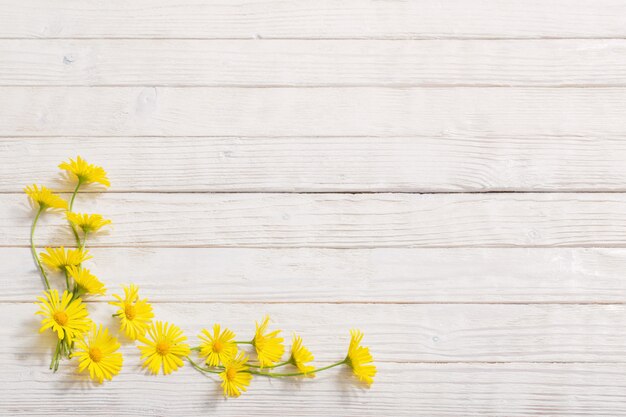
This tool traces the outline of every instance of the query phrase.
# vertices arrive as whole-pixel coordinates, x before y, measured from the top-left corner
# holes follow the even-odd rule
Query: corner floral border
[[[44,186],[32,185],[25,188],[31,204],[36,211],[30,232],[30,248],[45,288],[44,297],[38,297],[39,312],[34,313],[43,316],[40,331],[52,330],[58,337],[50,366],[50,370],[57,371],[62,359],[78,358],[78,372],[88,371],[91,379],[100,383],[119,374],[123,364],[122,353],[118,352],[121,345],[117,338],[103,325],[97,325],[90,319],[85,301],[87,297],[105,295],[105,285],[82,264],[92,258],[86,246],[87,238],[95,235],[103,228],[112,223],[98,214],[77,213],[72,210],[80,188],[92,184],[106,188],[110,186],[105,169],[89,163],[79,156],[59,165],[65,179],[76,185],[69,202]],[[198,337],[200,345],[192,347],[187,343],[187,338],[178,326],[154,319],[153,309],[148,300],[139,298],[139,288],[135,285],[123,286],[123,295],[112,295],[117,300],[108,303],[118,308],[113,315],[119,319],[119,331],[136,344],[141,354],[142,366],[151,373],[168,375],[183,366],[185,361],[201,373],[218,375],[225,397],[237,397],[246,390],[254,376],[277,378],[315,377],[317,373],[343,365],[348,366],[356,377],[369,387],[377,371],[368,347],[361,345],[363,333],[353,329],[347,354],[342,360],[320,367],[311,366],[314,356],[304,345],[301,336],[293,335],[289,359],[282,361],[285,351],[284,338],[280,336],[281,330],[268,330],[271,317],[265,316],[257,325],[251,340],[238,341],[233,331],[214,323],[212,330],[202,329]],[[77,243],[73,249],[47,247],[38,256],[34,241],[38,221],[43,213],[64,213]],[[65,287],[62,293],[51,287],[48,272],[64,276]],[[292,367],[293,372],[276,372],[276,368]],[[241,348],[247,345],[253,347],[250,353]],[[191,357],[193,352],[197,356],[195,360]]]

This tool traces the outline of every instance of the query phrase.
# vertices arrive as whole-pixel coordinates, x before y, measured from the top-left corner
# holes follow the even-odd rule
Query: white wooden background
[[[626,0],[387,0],[208,0],[188,2],[168,0],[1,0],[0,5],[0,282],[0,415],[240,416],[244,415],[339,416],[433,416],[626,415]],[[111,383],[93,388],[67,364],[55,376],[47,370],[52,339],[36,334],[33,299],[42,289],[27,247],[31,215],[21,188],[37,181],[68,191],[57,179],[56,164],[76,153],[107,168],[113,185],[107,194],[79,196],[76,210],[100,212],[114,221],[115,230],[93,242],[93,268],[111,288],[133,281],[140,285],[160,318],[178,323],[191,337],[217,320],[246,336],[263,313],[271,314],[277,326],[300,333],[321,362],[344,356],[350,327],[363,329],[380,371],[369,392],[358,387],[347,371],[330,371],[313,380],[291,382],[257,379],[241,399],[224,401],[215,382],[186,367],[170,377],[151,377],[139,372],[135,348],[127,345],[124,372]],[[40,245],[72,242],[59,217],[47,216],[38,234]],[[110,323],[110,306],[101,301],[90,305],[93,315]]]

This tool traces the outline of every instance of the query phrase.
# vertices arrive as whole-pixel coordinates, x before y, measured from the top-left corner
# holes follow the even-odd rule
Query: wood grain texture
[[[626,365],[618,364],[405,364],[380,363],[377,380],[368,391],[361,389],[345,371],[319,375],[316,379],[294,382],[254,379],[247,394],[236,400],[224,400],[218,392],[218,384],[213,378],[204,378],[187,367],[168,377],[151,377],[136,371],[136,362],[127,362],[122,374],[114,382],[97,387],[74,375],[73,364],[52,375],[47,369],[47,358],[40,355],[29,357],[30,362],[12,362],[2,372],[14,381],[3,389],[6,398],[0,405],[0,412],[9,415],[32,415],[67,416],[64,399],[69,400],[68,392],[78,393],[71,397],[72,407],[76,414],[95,416],[206,416],[208,411],[221,416],[274,416],[278,413],[295,417],[324,415],[353,417],[390,415],[397,416],[501,416],[504,409],[507,416],[526,417],[542,414],[553,416],[619,416],[625,414]]]
[[[94,194],[82,196],[75,206],[75,211],[102,214],[113,220],[114,232],[94,239],[92,246],[317,247],[344,248],[401,247],[479,247],[626,246],[626,195],[622,194],[452,194],[417,195],[413,194],[227,194],[111,194],[99,196]],[[0,246],[27,246],[31,220],[34,215],[24,194],[2,194],[0,198]],[[73,239],[63,215],[46,215],[37,234],[38,245],[72,245]]]
[[[132,281],[145,291],[153,302],[231,302],[238,303],[261,302],[281,303],[300,302],[353,303],[358,302],[407,303],[623,303],[626,298],[626,281],[623,277],[626,266],[626,249],[528,248],[367,249],[226,249],[204,248],[93,248],[94,259],[84,264],[106,283],[110,294],[121,285]],[[29,250],[25,248],[1,248],[0,253],[4,271],[0,276],[0,301],[29,302],[42,288]],[[113,299],[109,295],[101,300]]]
[[[0,2],[0,286],[0,351],[0,415],[206,416],[279,415],[308,416],[626,416],[626,279],[626,62],[626,3],[621,0],[497,0],[388,0],[249,0],[185,2],[164,0],[59,1]],[[117,330],[109,297],[121,284],[135,282],[153,303],[158,318],[179,324],[195,345],[198,331],[216,322],[233,328],[241,339],[250,338],[256,320],[269,313],[288,340],[297,331],[320,364],[345,357],[350,327],[363,329],[379,370],[372,390],[364,390],[345,369],[334,369],[312,381],[256,381],[238,401],[223,401],[218,383],[186,367],[169,377],[149,377],[139,370],[137,349],[124,339],[124,371],[112,382],[96,388],[68,364],[56,375],[47,370],[54,341],[52,333],[38,334],[34,302],[42,287],[26,244],[33,214],[21,189],[34,181],[68,192],[55,166],[77,153],[106,168],[114,185],[107,195],[94,188],[77,199],[76,211],[99,212],[113,220],[115,228],[91,240],[94,259],[87,264],[109,287],[109,295],[89,302],[90,317]],[[61,214],[45,215],[36,237],[37,245],[73,243]],[[62,277],[52,274],[53,286],[63,286]]]
[[[388,137],[383,139],[364,137],[318,137],[252,138],[222,137],[60,138],[0,138],[0,192],[21,192],[25,181],[50,184],[57,190],[72,191],[72,185],[60,180],[56,170],[59,162],[78,154],[92,162],[104,166],[112,180],[112,191],[133,192],[142,191],[195,192],[235,191],[252,192],[446,192],[525,191],[626,191],[626,136],[512,136],[504,134],[495,136],[468,133],[461,135],[449,134],[426,137]]]
[[[505,86],[585,86],[626,85],[626,40],[604,40],[504,41],[340,41],[335,40],[313,41],[286,40],[268,41],[134,40],[0,40],[0,85],[76,85],[113,86],[117,85],[178,86],[434,86],[460,85]]]
[[[344,359],[349,341],[349,329],[358,328],[365,333],[364,345],[369,346],[377,363],[392,362],[607,362],[624,363],[626,330],[626,305],[574,305],[438,304],[406,305],[400,304],[256,304],[250,303],[238,304],[228,303],[163,303],[153,304],[157,319],[175,323],[182,328],[195,346],[198,342],[197,333],[217,322],[232,329],[242,340],[250,340],[254,332],[254,320],[261,320],[264,314],[269,314],[273,321],[271,328],[285,330],[284,336],[290,343],[293,332],[299,333],[319,363]],[[30,303],[0,303],[0,310],[16,319],[5,325],[5,351],[10,354],[27,354],[48,359],[55,335],[49,330],[44,336],[37,333],[41,317],[33,315],[38,307]],[[104,303],[89,303],[90,316],[95,322],[117,328],[114,317],[115,307]],[[144,291],[141,295],[150,298],[151,294]],[[60,286],[60,277],[53,285]]]
[[[483,133],[513,135],[626,135],[626,88],[396,88],[365,87],[361,88],[250,88],[82,87],[0,87],[0,95],[12,105],[0,107],[0,136],[252,136],[397,136]]]
[[[89,37],[140,38],[408,38],[485,38],[626,37],[626,6],[619,0],[576,1],[562,0],[545,1],[539,0],[526,1],[502,0],[495,2],[456,0],[433,2],[426,0],[394,1],[356,0],[318,0],[314,5],[308,0],[286,1],[255,0],[226,2],[215,0],[191,3],[163,0],[137,0],[130,3],[119,0],[113,0],[104,5],[96,0],[82,1],[79,7],[70,0],[59,1],[52,5],[44,0],[25,0],[16,5],[8,2],[0,4],[0,18],[4,23],[0,29],[0,36],[37,38],[56,37],[79,38]]]

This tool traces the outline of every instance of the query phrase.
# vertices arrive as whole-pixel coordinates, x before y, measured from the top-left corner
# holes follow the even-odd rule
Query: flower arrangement
[[[112,222],[98,215],[73,212],[75,199],[81,188],[94,184],[105,188],[111,186],[103,167],[90,164],[79,156],[59,165],[67,180],[76,184],[69,202],[44,186],[32,185],[25,189],[35,213],[30,233],[30,247],[45,288],[44,296],[38,298],[39,311],[35,313],[42,316],[40,332],[50,329],[58,336],[49,369],[57,371],[63,359],[77,358],[78,372],[88,372],[91,379],[99,383],[113,378],[122,370],[123,359],[118,338],[106,327],[93,323],[89,316],[86,299],[107,293],[104,284],[83,264],[91,258],[86,241]],[[215,323],[211,330],[203,329],[198,337],[199,346],[190,346],[182,329],[174,324],[156,320],[150,302],[139,297],[139,288],[132,284],[123,287],[123,295],[114,294],[115,301],[108,303],[117,308],[112,315],[119,320],[119,332],[136,344],[141,354],[142,367],[151,373],[168,375],[188,363],[201,373],[214,375],[219,378],[225,397],[238,397],[249,385],[253,377],[281,378],[314,377],[317,373],[339,366],[348,366],[359,380],[369,386],[377,372],[369,348],[361,345],[363,333],[351,329],[351,337],[346,356],[337,362],[321,367],[312,366],[314,356],[304,345],[301,337],[294,334],[288,359],[283,361],[285,351],[284,338],[280,336],[282,330],[269,330],[270,320],[268,316],[257,322],[254,334],[250,340],[238,341],[234,332]],[[63,213],[76,241],[76,248],[48,247],[38,255],[34,241],[38,221],[44,213]],[[50,284],[49,273],[64,276],[62,294]],[[276,370],[284,367],[291,367],[286,373]]]

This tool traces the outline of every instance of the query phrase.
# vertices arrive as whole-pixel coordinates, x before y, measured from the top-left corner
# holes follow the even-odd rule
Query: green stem
[[[65,355],[67,359],[70,359],[71,357],[72,351],[74,347],[74,342],[73,340],[70,344],[66,337],[64,340],[65,346]]]
[[[88,234],[89,233],[85,232],[84,235],[82,243],[80,246],[81,251],[84,250],[85,246],[86,246],[86,242]]]
[[[69,275],[67,269],[68,268],[64,268],[65,279],[66,283],[67,291],[70,292],[71,292],[70,288]]]
[[[80,297],[84,294],[84,289],[75,283],[73,291],[73,299],[76,299]]]
[[[86,245],[86,242],[88,234],[87,232],[84,233],[84,237],[82,242],[83,243],[79,245],[80,250],[83,251]],[[74,290],[75,293],[77,293],[77,289],[78,287],[76,283]],[[77,265],[78,268],[81,268],[82,263]],[[73,230],[74,230],[74,226],[72,225],[71,225]],[[74,298],[76,298],[75,296]]]
[[[201,347],[199,346],[195,347],[190,348],[191,351],[197,351],[197,352],[201,351]]]
[[[197,364],[189,357],[187,357],[187,359],[193,367],[199,371],[203,372],[208,373],[218,374],[222,372],[221,370],[213,370],[206,368],[204,368]]]
[[[54,372],[58,369],[59,353],[61,342],[61,340],[58,340],[57,343],[53,357],[50,365],[50,369]]]
[[[315,369],[311,371],[306,373],[302,372],[286,373],[268,373],[253,371],[251,370],[245,371],[255,375],[280,378],[283,377],[290,377],[308,375],[326,370],[338,366],[345,364],[347,360],[343,360],[338,362],[321,368]]]
[[[234,341],[235,344],[247,344],[251,345],[254,343],[251,341]]]
[[[255,368],[270,369],[279,367],[287,365],[293,363],[290,361],[286,361],[274,365],[268,366],[262,366],[249,363],[244,364],[249,367]]]
[[[50,285],[46,273],[36,252],[34,244],[34,234],[38,220],[45,207],[40,206],[40,207],[34,219],[31,227],[30,240],[31,251],[34,259],[42,275],[46,289],[50,291]]]
[[[82,183],[83,182],[79,179],[76,186],[70,201],[69,208],[70,213],[72,210],[75,198]]]
[[[83,182],[79,179],[76,186],[71,198],[69,206],[69,212],[72,212],[74,201],[80,187],[82,183]],[[78,246],[80,247],[81,243],[80,238],[76,229],[74,225],[70,222],[70,225]]]

